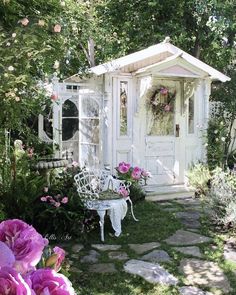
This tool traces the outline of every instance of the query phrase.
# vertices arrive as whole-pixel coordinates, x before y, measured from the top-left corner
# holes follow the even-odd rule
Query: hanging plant
[[[176,91],[172,91],[169,89],[165,87],[161,86],[161,87],[154,90],[149,97],[148,101],[148,105],[150,109],[151,107],[152,112],[155,117],[163,116],[165,113],[174,112],[174,103],[176,95]]]

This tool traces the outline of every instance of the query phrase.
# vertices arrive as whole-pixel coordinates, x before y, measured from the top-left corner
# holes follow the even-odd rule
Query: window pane
[[[98,144],[99,142],[99,119],[81,119],[81,131],[80,129],[81,136],[81,140],[82,142]]]
[[[194,96],[192,96],[189,98],[188,111],[188,132],[189,134],[193,134],[194,132]]]
[[[99,117],[99,105],[96,100],[95,100],[91,98],[87,97],[82,99],[82,111],[81,116],[84,117]]]
[[[120,84],[120,135],[127,135],[127,112],[128,94],[128,82],[126,81],[121,81]]]
[[[175,107],[176,91],[169,91],[169,89],[162,87],[154,92],[150,100],[148,107],[150,111],[147,116],[147,134],[153,136],[170,136],[174,135],[175,115]]]
[[[47,115],[44,115],[43,122],[43,129],[48,137],[51,139],[53,139],[53,130],[52,123],[53,125],[52,120],[52,108],[51,108],[47,106],[44,111],[44,113]]]
[[[97,167],[99,163],[99,149],[97,145],[81,144],[81,161],[82,165],[84,165],[90,167]]]
[[[71,139],[74,135],[78,129],[78,126],[79,122],[78,118],[68,119],[63,118],[62,121],[62,140],[65,141]]]
[[[62,116],[65,117],[78,117],[78,110],[76,106],[72,101],[68,100],[66,100],[63,105],[62,110]]]

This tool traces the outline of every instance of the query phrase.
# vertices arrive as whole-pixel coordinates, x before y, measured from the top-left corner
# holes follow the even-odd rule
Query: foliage
[[[216,223],[220,224],[227,228],[231,227],[235,228],[236,224],[236,180],[235,175],[229,171],[224,171],[220,168],[216,168],[213,172],[211,183],[211,187],[209,192],[207,196],[207,201],[209,205],[213,212],[212,216]]]
[[[207,159],[208,165],[210,170],[212,170],[219,166],[220,167],[224,167],[227,163],[228,155],[229,151],[225,151],[227,150],[226,146],[231,139],[229,129],[228,131],[228,126],[225,119],[221,117],[214,117],[209,120],[207,132]]]
[[[209,184],[211,177],[209,169],[207,165],[205,164],[199,163],[197,164],[196,164],[189,170],[187,175],[189,182],[190,186],[194,188],[197,195],[206,195],[209,189]]]
[[[80,171],[79,167],[72,166],[66,168],[63,170],[58,169],[58,171],[52,178],[50,187],[45,186],[43,190],[38,196],[34,205],[34,219],[33,224],[39,231],[55,240],[59,240],[70,239],[92,230],[94,228],[95,218],[91,211],[85,209],[79,197],[74,184],[74,175]]]

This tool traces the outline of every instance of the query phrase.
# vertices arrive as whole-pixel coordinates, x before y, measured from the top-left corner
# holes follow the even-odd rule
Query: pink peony
[[[65,251],[61,248],[57,246],[53,248],[54,253],[57,255],[57,260],[55,266],[55,271],[59,271],[60,269],[61,264],[65,258]]]
[[[0,267],[0,294],[8,295],[32,295],[34,294],[27,283],[24,280],[20,274],[18,273],[13,269],[9,267]]]
[[[123,162],[119,163],[119,164],[118,168],[117,168],[120,173],[123,174],[127,173],[129,170],[131,165],[128,163]]]
[[[14,265],[15,261],[15,257],[13,253],[9,247],[4,243],[0,241],[0,267],[9,266],[7,267],[12,267]]]
[[[61,25],[60,24],[56,24],[53,29],[54,32],[56,33],[60,33],[61,31]]]
[[[44,268],[46,269],[39,269],[33,272],[29,275],[29,279],[31,282],[31,286],[32,290],[37,294],[35,295],[74,295],[76,294],[74,290],[70,281],[63,275],[58,273],[54,270],[48,268],[48,269]]]
[[[150,172],[143,169],[141,174],[144,178],[148,178],[151,177],[151,173]]]
[[[10,248],[14,255],[16,260],[14,266],[19,272],[24,273],[33,268],[40,261],[44,247],[48,244],[48,240],[43,238],[33,227],[22,221],[17,219],[10,220],[4,221],[0,223],[0,241],[6,244]]]
[[[29,22],[28,18],[24,18],[19,21],[23,26],[27,26]]]
[[[125,187],[121,187],[119,190],[119,194],[126,198],[127,196],[128,198],[129,193]]]
[[[65,204],[68,203],[68,197],[64,197],[61,201],[61,203]]]
[[[138,167],[134,167],[133,172],[132,170],[131,177],[135,180],[139,180],[141,178],[142,170],[142,169]]]

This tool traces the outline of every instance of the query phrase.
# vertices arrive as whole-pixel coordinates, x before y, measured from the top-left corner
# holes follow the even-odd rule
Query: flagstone
[[[171,260],[171,259],[167,252],[163,250],[155,250],[141,257],[142,260],[153,262],[170,262]]]
[[[174,247],[175,250],[184,254],[190,255],[201,258],[202,256],[202,255],[200,251],[199,247],[195,246],[189,246],[187,247]]]
[[[73,253],[74,252],[77,253],[81,251],[84,247],[84,246],[80,244],[77,244],[73,245],[71,249]]]
[[[165,240],[166,243],[172,245],[190,245],[204,243],[209,242],[213,239],[210,238],[196,233],[190,232],[183,230],[177,230],[174,234]]]
[[[92,247],[100,251],[112,251],[119,250],[121,247],[121,245],[116,245],[100,244],[92,244]]]
[[[206,292],[196,287],[188,286],[183,287],[179,288],[179,291],[180,295],[213,295],[212,293],[208,292]]]
[[[236,245],[233,243],[228,243],[230,242],[226,243],[224,247],[224,251],[223,256],[224,254],[224,259],[234,263],[236,263]]]
[[[127,261],[124,266],[124,270],[129,273],[136,275],[137,275],[143,278],[147,281],[151,283],[157,283],[169,285],[175,285],[178,283],[178,279],[176,278],[157,263],[152,263],[139,260],[132,259],[132,260]]]
[[[175,214],[177,218],[179,218],[181,223],[186,226],[193,228],[200,228],[200,221],[199,223],[200,213],[198,212],[192,211],[189,211],[185,212],[178,212]]]
[[[119,251],[112,251],[114,252],[110,252],[109,251],[108,256],[110,259],[119,260],[128,260],[129,258],[127,254],[127,253]]]
[[[216,288],[224,290],[224,293],[227,293],[231,291],[230,285],[228,280],[226,276],[216,263],[208,261],[206,261],[195,259],[183,259],[180,263],[179,270],[185,275],[185,279],[184,279],[186,284],[192,284],[196,285],[209,287]]]
[[[135,244],[128,244],[130,248],[136,252],[138,254],[142,254],[151,250],[160,246],[160,243],[156,242],[149,242],[151,243]]]
[[[83,263],[94,263],[98,262],[100,256],[100,252],[99,254],[98,252],[94,250],[90,250],[88,255],[85,256],[80,259],[80,262]]]
[[[112,263],[100,263],[98,264],[94,264],[89,266],[89,272],[100,273],[113,273],[118,271],[115,269],[115,265]]]

